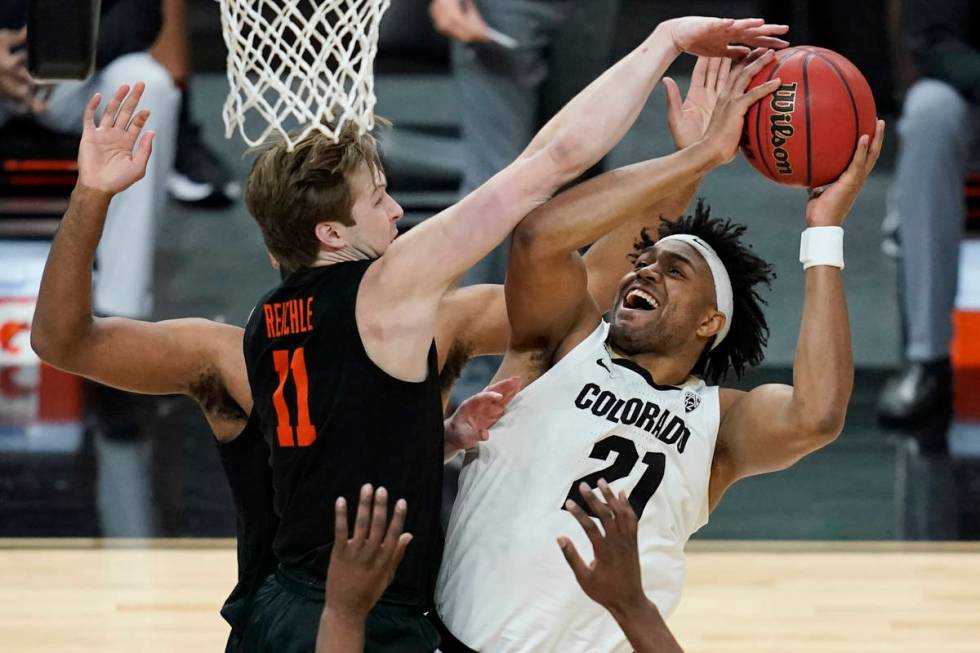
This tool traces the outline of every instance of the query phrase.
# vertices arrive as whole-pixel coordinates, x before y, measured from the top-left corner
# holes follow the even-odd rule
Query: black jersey
[[[275,490],[275,507],[281,521],[274,550],[282,566],[307,570],[314,579],[324,580],[333,537],[334,502],[339,495],[346,498],[352,525],[360,487],[365,483],[386,487],[391,498],[404,498],[408,504],[406,531],[414,535],[387,595],[392,600],[422,604],[429,603],[442,552],[440,511],[443,464],[443,428],[438,369],[434,344],[430,350],[427,379],[417,383],[396,380],[373,363],[364,349],[355,320],[355,304],[360,281],[372,261],[359,261],[300,270],[289,277],[257,305],[247,324],[244,343],[246,363],[254,401],[266,440],[270,443]]]
[[[267,576],[275,571],[276,560],[273,550],[273,542],[279,522],[273,510],[273,483],[269,448],[262,434],[257,417],[254,410],[241,433],[232,441],[216,444],[231,491],[236,513],[237,556],[238,568],[237,584],[223,605],[220,613],[232,628],[226,647],[226,653],[237,651],[249,616],[254,595]]]

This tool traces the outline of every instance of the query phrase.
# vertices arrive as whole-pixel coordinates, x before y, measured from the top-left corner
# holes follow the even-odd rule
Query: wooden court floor
[[[980,653],[980,545],[864,543],[775,543],[695,542],[689,548],[689,573],[682,604],[669,623],[688,653]],[[86,541],[82,540],[0,541],[0,650],[21,652],[221,651],[227,633],[217,609],[234,582],[235,554],[231,540]]]

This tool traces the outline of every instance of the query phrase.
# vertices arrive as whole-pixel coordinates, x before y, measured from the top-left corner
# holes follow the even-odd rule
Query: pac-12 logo
[[[697,394],[691,391],[686,391],[684,397],[685,412],[689,413],[695,410],[701,404],[701,397]]]

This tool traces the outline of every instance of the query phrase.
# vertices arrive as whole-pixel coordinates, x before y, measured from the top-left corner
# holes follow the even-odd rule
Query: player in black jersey
[[[406,526],[415,538],[390,588],[379,604],[398,616],[368,624],[368,649],[422,651],[436,649],[437,636],[422,616],[429,608],[441,552],[440,504],[443,452],[441,428],[438,341],[441,302],[457,278],[500,243],[521,219],[594,164],[626,133],[667,66],[684,50],[713,55],[747,54],[730,43],[770,44],[779,27],[717,19],[690,18],[664,22],[641,46],[607,71],[562,109],[513,163],[455,205],[394,240],[402,210],[389,195],[373,139],[348,127],[334,144],[315,132],[290,151],[284,142],[270,145],[257,156],[246,186],[246,204],[262,230],[268,251],[291,275],[258,303],[246,328],[245,355],[255,408],[271,447],[277,511],[281,520],[275,546],[281,567],[259,592],[245,648],[308,651],[319,612],[313,605],[329,559],[332,534],[318,527],[332,516],[332,498],[339,495],[352,502],[363,482],[383,485],[413,506]]]
[[[149,114],[135,111],[143,86],[138,83],[127,99],[128,87],[120,88],[96,126],[93,118],[100,100],[94,96],[86,111],[83,136],[79,151],[79,180],[52,247],[46,264],[32,330],[32,347],[49,363],[104,384],[143,394],[185,394],[197,400],[213,431],[219,456],[230,486],[237,516],[238,580],[220,613],[232,627],[226,651],[238,650],[256,590],[278,564],[271,548],[279,521],[273,509],[273,491],[269,449],[253,412],[243,357],[241,328],[201,319],[171,320],[155,323],[119,318],[93,318],[91,290],[92,264],[111,198],[143,176],[151,140],[147,136],[134,156],[129,155]],[[485,436],[486,430],[499,416],[513,389],[504,383],[501,396],[487,391],[468,401],[447,425],[447,435],[456,447]]]
[[[252,406],[241,351],[242,329],[205,320],[172,320],[155,324],[121,319],[92,319],[89,286],[91,263],[111,196],[141,176],[142,147],[133,158],[129,153],[147,116],[141,114],[127,126],[128,116],[134,115],[138,92],[124,105],[125,87],[115,97],[96,131],[92,120],[99,101],[95,98],[85,114],[87,131],[80,154],[82,171],[109,167],[112,188],[101,190],[83,185],[94,173],[82,176],[49,257],[35,318],[31,342],[41,357],[59,367],[135,393],[185,393],[198,400],[219,442],[231,442],[242,433]],[[479,286],[451,292],[440,300],[436,339],[444,386],[454,380],[454,373],[470,356],[502,352],[507,342],[507,322],[501,286]],[[678,215],[689,199],[652,197],[645,184],[640,183],[620,189],[626,195],[648,196],[650,211],[597,243],[585,257],[598,306],[610,305],[621,270],[629,266],[623,256],[641,225],[663,214]],[[265,483],[258,483],[246,497],[235,496],[236,504],[258,518],[239,520],[239,541],[268,542],[274,529]],[[230,476],[241,460],[260,461],[267,454],[252,437],[242,438],[234,456],[222,456]],[[264,569],[260,563],[252,566],[247,562],[266,560],[267,551],[245,546],[239,551],[243,569]],[[615,173],[589,181],[598,193],[618,183]],[[480,437],[480,429],[462,420],[462,439]],[[236,591],[231,598],[249,596],[248,591]],[[240,590],[251,582],[244,576]],[[241,614],[242,610],[233,608],[230,614]]]

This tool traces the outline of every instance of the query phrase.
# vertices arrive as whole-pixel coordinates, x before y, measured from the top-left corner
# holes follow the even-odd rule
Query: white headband
[[[711,349],[716,348],[728,334],[732,321],[734,307],[733,302],[733,290],[728,272],[720,258],[711,246],[695,236],[688,234],[676,234],[659,239],[660,243],[671,240],[682,241],[692,246],[702,257],[708,265],[712,275],[714,283],[717,309],[725,316],[725,323],[717,334]]]

